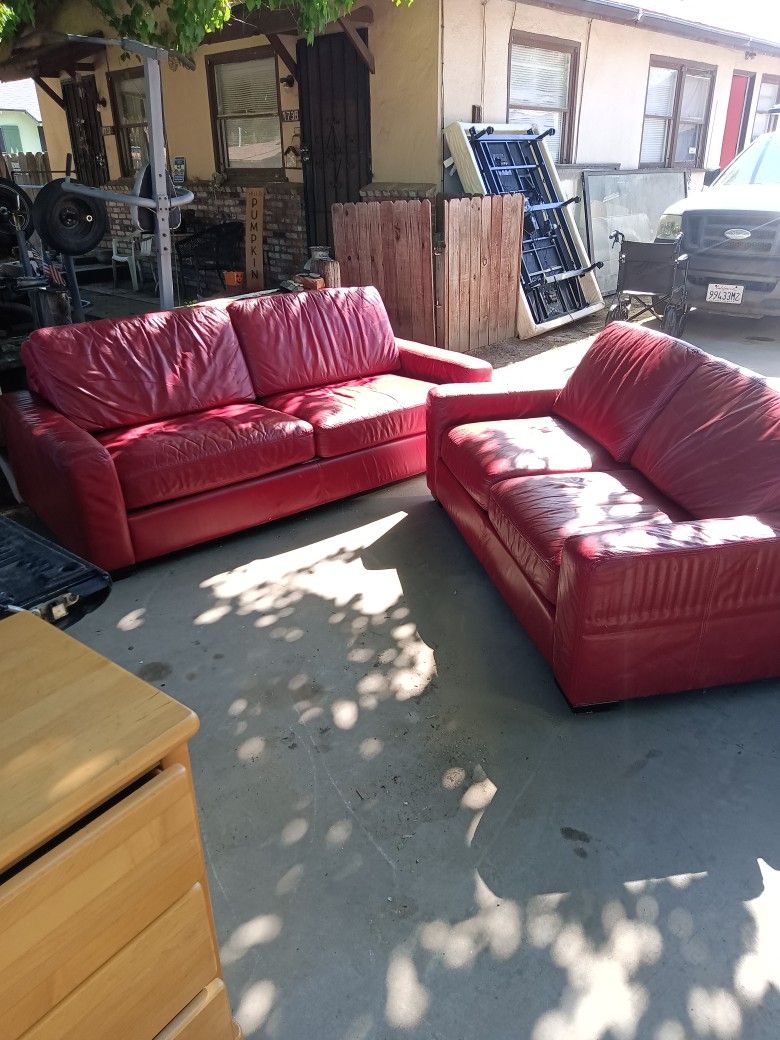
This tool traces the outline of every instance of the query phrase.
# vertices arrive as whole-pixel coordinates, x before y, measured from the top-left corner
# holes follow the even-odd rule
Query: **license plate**
[[[708,284],[706,296],[706,302],[711,302],[734,305],[741,305],[744,290],[744,286],[740,285],[713,283]]]

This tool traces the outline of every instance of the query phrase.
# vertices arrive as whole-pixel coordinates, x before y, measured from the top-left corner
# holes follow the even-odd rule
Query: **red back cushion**
[[[237,301],[227,307],[249,367],[257,396],[264,397],[281,392],[321,386],[393,371],[400,366],[399,354],[388,317],[378,291],[373,287],[326,290]]]
[[[705,357],[694,347],[660,333],[627,323],[613,323],[606,327],[595,339],[556,400],[554,412],[577,426],[606,448],[617,462],[624,462],[629,459],[643,432],[676,390]]]
[[[196,307],[180,310],[41,329],[33,333],[23,345],[22,356],[27,372],[29,386],[80,427],[93,431],[136,425],[163,418],[255,399],[251,380],[229,317],[224,310],[210,307]]]
[[[712,360],[701,365],[682,386],[644,434],[630,462],[661,490],[697,518],[724,517],[759,514],[780,509],[780,395],[756,375],[721,361]]]

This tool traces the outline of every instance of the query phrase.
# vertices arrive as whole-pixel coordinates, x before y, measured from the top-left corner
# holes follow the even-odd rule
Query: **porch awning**
[[[11,50],[0,58],[0,81],[11,81],[30,78],[59,78],[62,73],[73,75],[79,71],[93,71],[94,65],[93,58],[104,48],[99,44],[78,40],[67,34],[53,31],[33,31],[23,35],[14,41]],[[100,37],[102,33],[95,31],[91,36]]]

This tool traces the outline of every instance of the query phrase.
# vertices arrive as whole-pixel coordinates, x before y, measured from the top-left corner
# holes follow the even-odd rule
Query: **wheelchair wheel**
[[[675,337],[679,337],[682,333],[687,318],[688,308],[684,306],[675,306],[670,304],[665,308],[661,324],[661,330],[668,335]]]
[[[668,304],[669,296],[658,296],[656,295],[651,298],[650,308],[658,320],[663,321],[664,314]]]
[[[605,317],[605,327],[615,321],[629,321],[629,305],[628,301],[618,297],[617,301],[610,306]]]

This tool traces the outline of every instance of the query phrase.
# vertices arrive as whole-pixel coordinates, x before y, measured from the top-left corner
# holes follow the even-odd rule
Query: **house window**
[[[774,106],[780,103],[780,77],[764,75],[760,85],[751,136],[751,141],[771,129],[772,116],[769,110]]]
[[[547,139],[547,145],[555,162],[567,162],[571,160],[576,95],[579,46],[576,42],[518,32],[512,32],[510,48],[508,102],[507,122],[512,123],[526,123],[536,125],[541,129],[555,128],[555,135]]]
[[[149,162],[148,137],[148,122],[143,69],[139,67],[112,72],[108,76],[121,174],[130,177]]]
[[[650,61],[640,156],[640,166],[674,166],[695,167],[703,164],[707,125],[714,82],[714,68],[655,58]]]
[[[278,177],[283,165],[278,91],[279,79],[275,55],[269,47],[208,56],[207,62],[212,125],[217,169],[237,179],[257,176],[259,171],[270,171],[265,176]]]
[[[0,151],[7,153],[16,153],[22,151],[21,133],[18,127],[14,125],[0,125]]]

